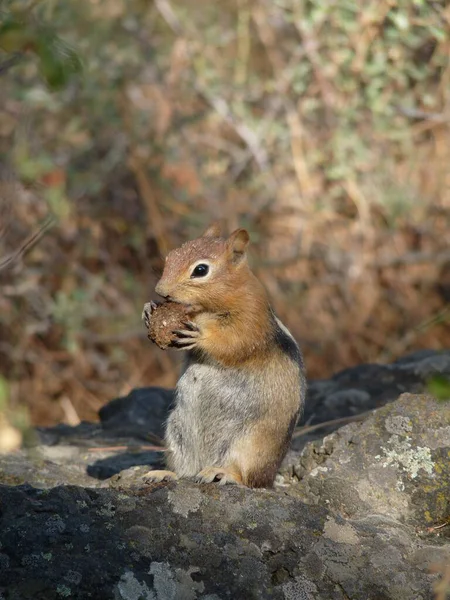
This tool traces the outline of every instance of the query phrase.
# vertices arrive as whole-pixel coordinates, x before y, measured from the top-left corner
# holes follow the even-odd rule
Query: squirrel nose
[[[167,287],[159,281],[155,288],[156,293],[166,299],[168,299],[170,298]]]

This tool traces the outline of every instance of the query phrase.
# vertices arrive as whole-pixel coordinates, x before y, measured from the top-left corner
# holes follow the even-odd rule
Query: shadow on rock
[[[105,480],[119,473],[124,470],[143,465],[147,466],[147,470],[164,468],[164,460],[162,454],[151,451],[145,452],[134,452],[124,453],[107,457],[99,460],[87,466],[87,474],[92,477],[101,480]]]

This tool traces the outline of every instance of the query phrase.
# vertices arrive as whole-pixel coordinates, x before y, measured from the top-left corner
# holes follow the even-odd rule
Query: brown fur
[[[242,435],[238,435],[230,444],[225,464],[218,466],[204,465],[195,478],[203,483],[221,479],[222,483],[241,483],[250,487],[270,487],[288,447],[293,429],[303,402],[305,389],[302,363],[297,361],[277,340],[280,329],[271,310],[265,289],[249,269],[245,253],[250,238],[245,230],[238,229],[227,239],[217,237],[220,228],[214,223],[200,239],[188,242],[168,255],[163,275],[156,288],[158,293],[174,301],[189,305],[192,311],[192,320],[198,328],[193,339],[193,356],[202,357],[199,361],[219,365],[234,378],[248,372],[248,382],[257,378],[258,384],[251,398],[253,412],[257,408],[258,418],[246,417],[242,424]],[[173,446],[167,456],[169,468],[174,469],[180,458],[180,448]],[[209,266],[208,276],[202,278],[191,277],[194,267],[203,262]],[[189,422],[181,414],[176,423]]]
[[[288,449],[293,429],[297,420],[298,414],[296,412],[294,417],[290,419],[290,423],[286,432],[285,423],[263,422],[259,424],[251,436],[243,441],[239,454],[242,457],[241,468],[240,468],[244,485],[251,487],[272,487],[275,477],[283,459]]]
[[[271,321],[267,298],[264,291],[254,276],[248,270],[236,273],[232,284],[221,292],[222,312],[218,314],[206,312],[197,316],[195,320],[203,334],[196,346],[226,367],[242,366],[244,362],[262,359],[270,351],[271,333]],[[240,294],[235,294],[238,289]]]
[[[199,313],[194,319],[203,334],[197,343],[197,347],[228,367],[242,364],[247,359],[255,359],[258,353],[266,353],[270,343],[270,324],[271,320],[267,295],[263,287],[250,270],[245,256],[241,256],[248,241],[248,233],[242,234],[243,230],[237,230],[227,241],[222,238],[203,237],[187,243],[169,254],[163,275],[156,288],[157,292],[178,302],[189,304]],[[202,281],[190,280],[191,267],[200,259],[212,261],[217,271],[205,286]]]
[[[235,466],[241,474],[245,486],[252,487],[271,487],[281,463],[289,447],[291,436],[299,415],[299,408],[295,393],[285,396],[283,403],[278,410],[268,410],[267,418],[254,425],[250,434],[240,440],[232,450]],[[270,366],[269,373],[264,374],[268,386],[273,389],[273,396],[277,397],[278,377],[282,377],[285,371],[287,358],[275,350],[270,357]]]

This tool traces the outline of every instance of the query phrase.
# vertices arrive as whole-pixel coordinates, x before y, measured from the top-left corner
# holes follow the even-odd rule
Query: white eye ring
[[[211,265],[207,262],[209,261],[201,260],[194,263],[190,269],[190,278],[193,279],[203,279],[203,280],[209,276],[211,272]]]

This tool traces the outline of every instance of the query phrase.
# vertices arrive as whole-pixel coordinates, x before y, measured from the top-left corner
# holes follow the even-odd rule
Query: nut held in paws
[[[174,302],[166,302],[156,306],[152,311],[149,321],[148,332],[148,338],[158,345],[158,347],[164,350],[168,348],[177,338],[173,331],[184,328],[183,324],[188,318],[188,308],[182,305]]]

